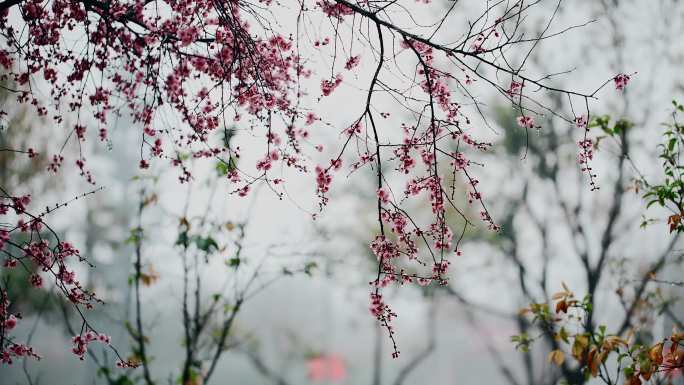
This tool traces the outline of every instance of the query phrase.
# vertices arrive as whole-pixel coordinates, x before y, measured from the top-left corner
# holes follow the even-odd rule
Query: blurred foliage
[[[25,105],[14,105],[12,94],[9,90],[13,88],[13,84],[3,80],[0,84],[0,103],[5,111],[12,111],[11,115],[0,118],[0,185],[11,194],[16,191],[29,190],[27,185],[31,184],[30,190],[34,195],[44,191],[48,182],[40,176],[44,172],[47,162],[46,152],[49,142],[42,132],[36,131],[37,125],[42,124],[42,120],[29,112]],[[43,317],[55,317],[61,314],[61,306],[67,302],[62,296],[53,295],[44,289],[36,289],[29,282],[30,275],[37,272],[35,266],[31,263],[23,263],[13,269],[0,269],[0,278],[8,291],[13,294],[13,300],[10,305],[13,312],[20,312],[25,316],[41,312]],[[24,244],[30,241],[26,235],[18,232],[13,232],[10,237],[15,244]],[[29,148],[34,148],[38,155],[30,159],[27,154],[8,150],[25,151]],[[49,239],[49,235],[45,234],[43,239]]]
[[[672,115],[671,122],[664,124],[665,130],[663,137],[663,142],[658,147],[660,151],[659,156],[664,176],[663,181],[658,184],[649,184],[645,182],[645,191],[644,198],[647,202],[647,207],[657,204],[662,207],[668,208],[672,213],[667,220],[670,232],[684,232],[684,224],[682,220],[684,216],[684,165],[681,160],[682,150],[684,146],[684,125],[678,122],[678,115],[684,112],[684,106],[676,101],[672,101],[674,108]]]
[[[548,303],[532,303],[521,311],[521,316],[532,315],[531,322],[543,332],[537,336],[530,336],[527,332],[512,336],[511,340],[519,351],[528,352],[532,343],[550,333],[556,343],[546,359],[565,371],[576,370],[581,372],[585,382],[594,377],[609,385],[623,383],[627,385],[639,385],[652,380],[656,383],[671,383],[672,375],[680,373],[684,365],[684,333],[676,331],[662,339],[657,340],[649,329],[643,326],[651,319],[666,312],[678,298],[664,295],[662,289],[646,290],[646,284],[652,282],[659,284],[681,285],[681,282],[670,282],[657,279],[655,271],[649,271],[640,279],[634,308],[626,308],[628,321],[635,317],[637,323],[612,334],[608,333],[606,325],[593,326],[592,317],[594,306],[593,299],[587,295],[581,300],[577,299],[563,282],[561,291],[554,294]],[[684,126],[678,122],[678,115],[684,112],[684,105],[674,101],[671,121],[664,124],[663,142],[658,146],[663,174],[663,182],[651,185],[637,170],[638,191],[643,186],[643,197],[647,202],[647,207],[657,204],[674,212],[668,218],[669,232],[684,233],[683,217],[684,185],[684,162],[681,158],[681,151],[684,146]],[[600,116],[592,119],[587,127],[600,129],[604,134],[596,138],[595,145],[607,137],[615,138],[619,145],[625,146],[623,139],[634,124],[626,119],[612,120],[610,116]],[[622,298],[625,283],[620,283],[616,292]],[[623,154],[628,158],[627,148],[622,147]],[[572,359],[572,366],[567,362]]]

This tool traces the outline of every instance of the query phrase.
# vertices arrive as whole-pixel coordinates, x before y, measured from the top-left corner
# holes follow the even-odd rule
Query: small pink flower
[[[519,95],[523,87],[523,84],[519,82],[513,81],[512,81],[510,85],[508,90],[506,91],[509,96]]]
[[[6,259],[3,264],[3,267],[11,269],[16,267],[17,265],[17,260],[13,258],[8,258],[10,259]],[[2,246],[2,244],[0,241],[0,246]]]
[[[382,204],[386,204],[389,203],[390,198],[389,194],[386,189],[382,188],[377,190],[377,196],[380,201]]]
[[[533,117],[529,116],[520,116],[517,118],[517,122],[520,127],[529,129],[535,127],[535,123]]]
[[[43,284],[43,280],[41,276],[37,274],[32,274],[29,279],[30,282],[33,287],[37,288],[41,288]]]
[[[350,70],[356,67],[360,62],[360,56],[358,55],[354,56],[353,56],[348,59],[345,65],[345,69]]]
[[[181,42],[181,46],[187,46],[194,42],[195,41],[197,37],[199,32],[197,28],[195,27],[190,27],[178,31],[178,36]]]
[[[584,115],[580,116],[575,118],[575,123],[578,128],[581,128],[585,129],[587,128],[588,120],[586,116]]]
[[[268,157],[261,160],[257,161],[256,166],[257,170],[267,171],[271,169],[272,165],[272,162],[270,157]]]
[[[10,315],[5,321],[4,325],[6,332],[15,328],[17,324],[17,320],[15,316],[14,315]]]
[[[631,76],[626,74],[619,74],[613,78],[614,83],[617,90],[623,90],[627,85],[631,78]]]
[[[106,344],[110,344],[111,340],[111,337],[104,334],[99,334],[98,337],[98,339],[101,343]]]
[[[341,74],[337,74],[334,80],[322,80],[321,83],[321,90],[324,96],[328,96],[341,84],[342,80],[342,76]]]
[[[249,185],[245,185],[245,186],[238,190],[238,194],[240,197],[244,197],[247,196],[250,190],[250,186]]]

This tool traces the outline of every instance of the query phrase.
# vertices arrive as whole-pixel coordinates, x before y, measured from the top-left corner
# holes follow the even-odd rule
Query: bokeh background
[[[373,174],[358,172],[335,181],[328,207],[316,216],[313,175],[288,184],[288,195],[282,200],[263,186],[244,199],[229,194],[230,186],[216,182],[215,164],[196,162],[192,184],[178,185],[176,172],[156,164],[146,173],[138,172],[139,137],[123,117],[111,130],[107,148],[86,148],[94,174],[106,188],[93,196],[72,203],[53,219],[53,227],[83,249],[97,268],[79,271],[107,303],[89,313],[94,324],[109,332],[122,353],[131,350],[127,325],[134,313],[131,280],[135,255],[131,230],[142,225],[144,269],[149,279],[142,292],[143,319],[149,344],[152,371],[160,383],[177,384],[183,350],[181,301],[183,258],[176,245],[181,218],[204,218],[221,226],[215,237],[222,249],[219,255],[198,264],[204,294],[230,296],[246,287],[255,271],[258,275],[231,334],[229,349],[222,358],[211,384],[451,384],[551,384],[557,370],[545,360],[549,347],[540,342],[527,355],[517,351],[509,338],[530,328],[518,310],[531,302],[543,302],[564,282],[580,296],[589,291],[589,278],[579,256],[585,251],[592,259],[606,253],[607,261],[594,292],[597,322],[617,329],[626,314],[616,290],[637,281],[653,262],[665,255],[664,279],[681,280],[681,242],[669,234],[662,220],[642,227],[644,219],[663,217],[657,209],[647,209],[632,181],[635,169],[654,180],[661,174],[655,152],[674,99],[684,100],[684,3],[674,0],[575,0],[562,2],[553,28],[584,25],[542,42],[528,63],[530,73],[566,73],[551,80],[560,86],[588,91],[618,72],[636,73],[625,92],[603,91],[591,112],[629,119],[634,125],[627,134],[631,149],[630,161],[620,160],[619,149],[608,137],[602,141],[594,166],[601,189],[592,193],[575,160],[580,131],[548,117],[528,138],[515,122],[515,113],[485,86],[477,96],[493,126],[477,134],[495,144],[491,152],[479,155],[484,166],[476,172],[495,220],[503,225],[502,234],[491,234],[483,225],[466,233],[462,256],[453,259],[449,287],[408,286],[387,291],[387,299],[399,315],[395,323],[401,356],[391,360],[391,342],[368,314],[368,290],[376,265],[367,245],[376,232]],[[38,384],[104,384],[92,359],[82,362],[70,352],[71,327],[79,328],[75,318],[43,294],[25,287],[19,305],[25,318],[17,335],[28,335],[44,359],[10,367],[0,366],[0,384],[26,384],[28,375]],[[72,170],[57,181],[7,153],[0,153],[0,184],[41,191],[46,204],[66,200],[90,188]],[[375,64],[363,60],[356,76],[347,76],[334,99],[320,99],[316,113],[341,126],[357,115],[364,78]],[[53,137],[49,123],[18,109],[10,124],[0,134],[0,147],[30,142],[39,151],[52,145]],[[642,332],[662,337],[684,316],[684,306],[668,299],[683,294],[680,286],[660,287],[664,310]],[[543,29],[557,3],[542,1],[525,25],[531,35]],[[480,10],[479,1],[460,1],[455,10],[466,15]],[[554,110],[569,111],[567,100],[548,100]],[[323,143],[334,150],[338,132],[332,128]],[[154,198],[139,215],[140,197]],[[242,163],[258,158],[244,147]],[[103,360],[112,360],[111,353],[96,351]],[[459,26],[446,26],[442,34],[453,33]],[[439,16],[422,12],[420,18],[435,19]],[[240,136],[245,128],[236,124],[234,134]]]

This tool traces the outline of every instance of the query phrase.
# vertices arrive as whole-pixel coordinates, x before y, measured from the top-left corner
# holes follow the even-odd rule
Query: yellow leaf
[[[589,339],[588,336],[584,335],[577,335],[575,339],[578,344],[582,347],[584,348],[588,347],[589,343]]]
[[[140,279],[142,282],[144,286],[150,286],[156,282],[159,278],[160,277],[158,272],[154,269],[152,265],[150,265],[149,268],[149,272],[147,273],[140,272]]]
[[[575,359],[580,362],[584,362],[584,353],[589,343],[588,337],[584,335],[577,335],[573,344],[572,349],[572,354]]]
[[[548,362],[552,362],[557,366],[561,366],[564,361],[565,357],[565,355],[561,350],[557,349],[552,351],[551,351],[548,356]]]
[[[533,311],[529,308],[527,307],[519,310],[519,314],[520,316],[524,316],[532,312]]]

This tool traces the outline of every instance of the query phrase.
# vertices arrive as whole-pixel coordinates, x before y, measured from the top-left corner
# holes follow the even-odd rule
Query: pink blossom
[[[37,274],[32,274],[29,279],[31,285],[36,288],[41,288],[43,285],[43,280],[41,276]]]
[[[245,186],[239,189],[238,192],[238,196],[243,197],[247,196],[250,190],[250,186],[249,185],[245,185]]]
[[[306,125],[310,125],[314,123],[318,118],[314,113],[310,112],[306,114]]]
[[[351,15],[354,13],[352,9],[343,4],[339,4],[325,0],[320,0],[315,3],[319,6],[328,17],[340,19],[344,16]]]
[[[349,58],[345,64],[345,69],[350,70],[354,68],[359,65],[360,61],[360,57],[361,56],[357,55]]]
[[[181,42],[181,46],[187,46],[194,42],[195,41],[197,37],[199,32],[197,28],[198,27],[187,27],[189,28],[185,28],[178,31],[178,36]]]
[[[389,203],[390,199],[389,193],[388,193],[386,189],[382,188],[377,190],[377,196],[380,201],[382,204],[386,204]]]
[[[587,167],[588,162],[593,159],[593,144],[591,140],[587,139],[583,139],[578,142],[578,146],[580,147],[580,151],[578,157],[578,163],[585,166],[583,169]]]
[[[575,118],[575,124],[578,128],[585,129],[587,128],[588,122],[587,116],[583,115],[580,116]]]
[[[337,74],[335,78],[332,80],[322,80],[321,83],[321,90],[324,96],[328,96],[341,84],[342,80],[342,76],[341,74]]]
[[[535,127],[535,125],[534,118],[530,116],[520,116],[516,118],[517,122],[520,127],[530,129]]]
[[[14,315],[10,315],[5,321],[4,325],[5,329],[5,330],[9,331],[15,328],[17,324],[17,319]]]
[[[520,94],[523,87],[523,84],[519,82],[513,81],[512,81],[510,85],[508,90],[505,92],[511,97],[512,97]]]
[[[627,85],[631,78],[631,76],[626,74],[620,74],[616,75],[613,79],[615,86],[617,90],[623,90]]]

